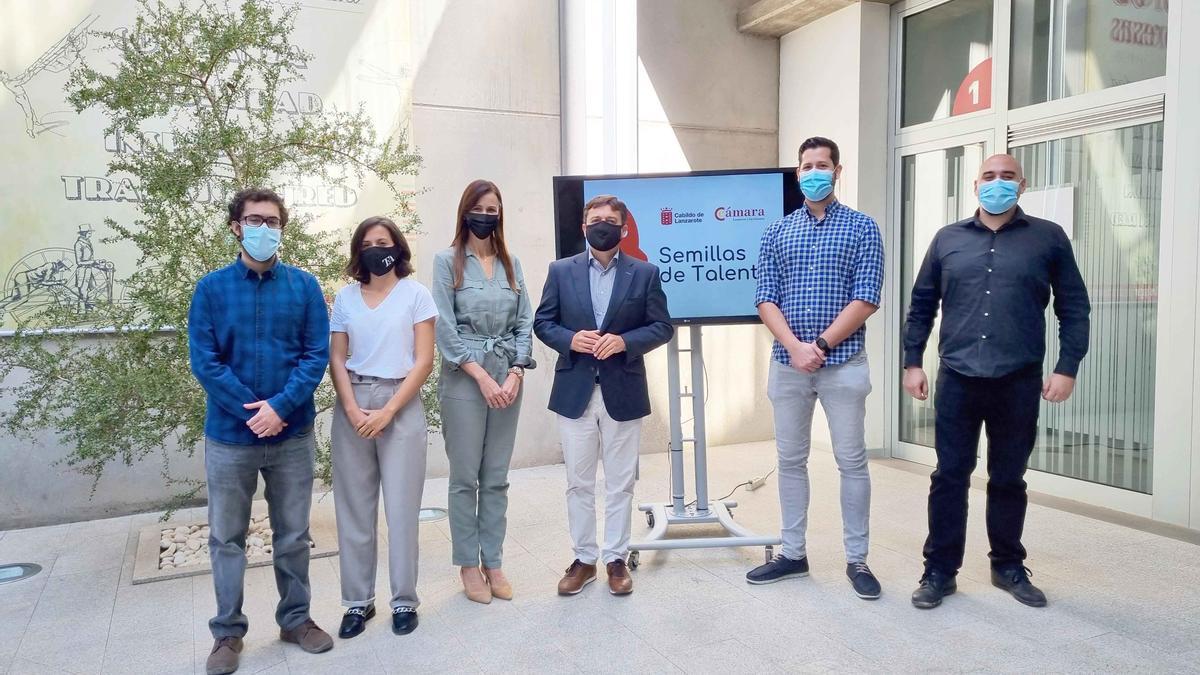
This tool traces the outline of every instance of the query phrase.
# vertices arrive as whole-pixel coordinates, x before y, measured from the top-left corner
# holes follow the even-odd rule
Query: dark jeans
[[[311,428],[281,442],[258,445],[229,445],[205,437],[205,460],[208,494],[209,544],[218,614],[208,624],[215,639],[228,636],[244,637],[249,621],[243,612],[246,536],[259,472],[263,475],[270,522],[273,533],[273,560],[276,583],[280,598],[275,617],[280,628],[293,629],[309,618],[310,593],[309,578],[309,522],[314,476],[315,439]]]
[[[991,549],[989,556],[993,569],[1001,569],[1022,564],[1026,555],[1021,539],[1027,506],[1026,482],[1022,479],[1036,439],[1041,389],[1041,364],[1035,364],[1000,378],[967,377],[943,366],[939,369],[935,401],[937,469],[932,473],[928,509],[929,534],[924,547],[925,568],[953,576],[962,565],[965,547],[970,479],[977,462],[977,451],[981,429],[985,424],[988,442],[986,525]]]

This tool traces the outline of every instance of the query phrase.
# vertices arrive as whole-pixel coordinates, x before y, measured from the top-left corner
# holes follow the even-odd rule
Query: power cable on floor
[[[777,470],[777,466],[762,476],[737,484],[725,495],[713,501],[721,501],[730,497],[740,488],[747,487],[749,492],[755,490],[762,486]],[[685,508],[695,505],[697,501],[693,500],[686,504]]]

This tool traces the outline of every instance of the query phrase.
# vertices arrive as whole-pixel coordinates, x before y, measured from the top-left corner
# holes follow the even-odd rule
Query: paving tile
[[[69,536],[75,539],[84,539],[89,540],[100,537],[123,534],[128,535],[132,530],[133,516],[128,516],[78,522],[70,524],[68,531]]]
[[[116,597],[119,569],[110,569],[92,573],[87,572],[47,578],[26,631],[38,631],[47,625],[55,625],[72,622],[92,623],[91,632],[108,630]]]
[[[380,613],[354,641],[338,640],[332,653],[312,656],[279,641],[273,615],[278,597],[270,567],[247,570],[245,608],[251,624],[239,673],[565,672],[608,673],[751,672],[1200,672],[1200,569],[1196,546],[1042,507],[1031,507],[1025,536],[1035,580],[1051,597],[1047,609],[1026,608],[991,585],[981,491],[973,490],[966,560],[959,577],[960,591],[932,612],[913,609],[908,599],[920,576],[928,478],[884,465],[873,465],[871,565],[885,587],[882,599],[867,603],[854,596],[845,578],[836,466],[828,452],[817,451],[809,462],[813,488],[809,533],[810,577],[764,586],[745,584],[744,573],[764,559],[761,547],[643,552],[634,595],[620,598],[609,595],[603,577],[576,597],[558,597],[555,586],[570,557],[561,465],[513,471],[505,570],[517,592],[513,602],[471,603],[462,593],[446,520],[421,526],[421,627],[408,637],[390,633],[385,529],[376,581]],[[212,641],[206,623],[215,612],[211,575],[133,586],[129,583],[130,533],[157,516],[146,515],[0,533],[0,559],[44,560],[48,571],[28,581],[0,587],[0,673],[202,673]],[[716,495],[775,462],[770,443],[711,450],[710,486]],[[336,557],[311,561],[312,618],[332,634],[341,619],[339,563]],[[762,534],[776,532],[780,518],[774,478],[756,492],[737,491],[737,521]],[[663,456],[645,456],[635,501],[650,502],[664,498],[667,465]],[[427,482],[425,503],[445,504],[445,478]],[[720,532],[708,526],[672,531],[674,537]],[[634,521],[634,541],[647,532],[638,513]],[[203,508],[180,512],[180,519],[203,518]],[[332,510],[332,495],[313,507]],[[941,647],[929,649],[932,635]]]
[[[110,635],[115,642],[123,642],[125,638],[151,633],[163,635],[185,634],[191,641],[193,618],[192,583],[194,578],[183,578],[143,585],[122,587],[118,589],[112,615]]]
[[[10,663],[6,672],[12,675],[60,675],[71,672],[60,667],[50,666],[27,659],[17,658]]]
[[[244,648],[240,656],[239,672],[256,673],[277,666],[286,664],[285,647],[295,647],[281,642],[278,638],[278,632],[267,630],[262,627],[251,626],[250,631],[244,639]],[[193,662],[200,673],[204,673],[204,665],[213,645],[213,640],[206,626],[202,632],[193,632]]]
[[[133,636],[111,643],[105,653],[101,672],[125,675],[181,675],[194,672],[194,655],[192,635],[190,631],[183,635],[167,637],[155,632]]]
[[[115,533],[96,536],[82,541],[77,546],[64,548],[57,558],[51,573],[52,577],[91,572],[123,567],[130,536],[126,533]]]
[[[24,660],[65,673],[99,673],[102,668],[107,640],[107,623],[98,624],[90,621],[80,621],[72,617],[66,617],[55,623],[49,623],[26,632],[22,639],[17,655],[18,660]]]
[[[10,562],[35,562],[49,570],[60,552],[67,548],[71,540],[68,536],[69,525],[61,525],[41,528],[8,531],[0,543],[0,559]]]
[[[374,651],[369,648],[353,649],[340,640],[331,651],[319,654],[308,654],[295,645],[286,645],[284,651],[287,667],[292,673],[341,675],[347,673],[361,673],[371,675],[381,675],[386,672]]]
[[[707,672],[750,672],[771,670],[775,663],[760,651],[750,648],[737,639],[730,638],[718,642],[704,645],[691,649],[675,652],[671,655],[671,661],[681,670],[686,673]]]
[[[361,636],[370,639],[369,644],[384,671],[390,673],[423,673],[476,672],[481,671],[474,658],[466,654],[453,628],[431,612],[422,612],[419,627],[409,635],[397,636],[392,633],[390,627],[390,617],[383,615],[372,633]]]
[[[255,675],[289,675],[293,672],[285,661],[257,671],[254,671]],[[203,662],[197,665],[196,675],[203,675],[206,673]]]

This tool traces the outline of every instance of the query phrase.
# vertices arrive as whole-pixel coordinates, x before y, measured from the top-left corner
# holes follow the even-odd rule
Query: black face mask
[[[495,214],[468,213],[464,217],[464,222],[472,233],[477,237],[481,239],[486,239],[492,236],[499,224],[499,216]]]
[[[399,261],[399,252],[398,247],[383,247],[373,246],[361,252],[361,260],[367,271],[376,276],[382,276],[392,271]]]
[[[602,221],[587,227],[585,235],[587,241],[594,249],[603,252],[609,251],[617,247],[621,241],[623,226]]]

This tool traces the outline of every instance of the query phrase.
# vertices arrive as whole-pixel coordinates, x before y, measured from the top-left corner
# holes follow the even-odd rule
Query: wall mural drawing
[[[71,72],[86,62],[103,70],[114,55],[105,52],[100,32],[128,33],[134,30],[140,4],[126,0],[55,0],[53,12],[44,12],[39,0],[15,0],[12,6],[31,17],[31,21],[0,22],[0,134],[0,252],[0,341],[16,330],[54,328],[89,329],[92,325],[41,310],[63,307],[101,315],[106,304],[127,302],[130,275],[142,268],[137,248],[128,240],[106,239],[115,226],[135,227],[144,190],[135,176],[108,170],[112,162],[160,151],[174,151],[177,119],[149,119],[135,133],[108,127],[109,120],[95,108],[77,111],[67,97]],[[248,85],[245,96],[233,100],[235,115],[252,115],[269,105],[297,126],[328,113],[365,109],[377,129],[387,134],[406,129],[416,62],[409,0],[339,2],[334,0],[305,0],[297,14],[294,40],[311,54],[295,79],[268,97],[259,83]],[[368,190],[353,181],[338,186],[322,175],[282,176],[274,187],[286,199],[297,219],[306,218],[315,229],[344,231],[367,214],[389,211],[395,204],[386,190]],[[223,206],[230,196],[215,181],[192,190],[197,205]],[[405,190],[416,189],[414,177],[399,178]],[[202,0],[186,0],[199,8]]]
[[[0,324],[10,317],[18,322],[51,306],[73,307],[82,310],[91,310],[101,303],[111,303],[116,300],[114,291],[116,272],[114,262],[96,258],[92,235],[94,228],[89,224],[79,225],[76,240],[71,248],[51,247],[35,250],[24,255],[5,274],[0,292]]]
[[[88,30],[98,17],[94,15],[89,15],[21,72],[14,74],[0,70],[0,85],[10,92],[25,114],[26,133],[31,137],[35,138],[41,134],[51,132],[62,134],[53,130],[70,123],[62,119],[51,119],[60,115],[75,114],[70,110],[60,110],[38,115],[33,101],[26,87],[31,81],[43,72],[64,73],[80,58],[87,45]]]

